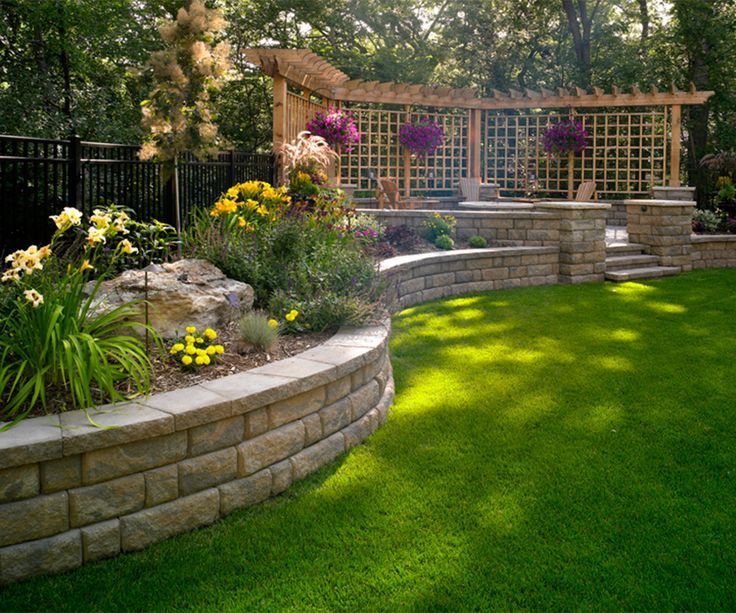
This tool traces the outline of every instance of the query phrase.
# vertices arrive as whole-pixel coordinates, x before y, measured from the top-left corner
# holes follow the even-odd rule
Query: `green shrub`
[[[423,223],[423,233],[425,238],[429,241],[436,244],[436,239],[442,236],[451,236],[456,224],[454,216],[448,214],[443,216],[439,213],[436,212],[432,217]]]
[[[484,237],[477,235],[469,237],[468,242],[469,246],[473,248],[483,248],[487,247],[487,241]]]
[[[377,271],[374,263],[363,251],[362,242],[350,233],[345,233],[342,221],[347,213],[334,198],[334,191],[324,189],[315,201],[308,203],[292,203],[268,186],[259,188],[269,198],[261,197],[250,188],[246,202],[237,199],[218,202],[213,210],[200,212],[195,218],[185,236],[185,245],[193,255],[207,259],[229,276],[250,284],[254,290],[256,307],[274,313],[290,312],[296,303],[309,305],[309,309],[302,309],[298,321],[284,327],[282,331],[291,332],[301,329],[319,330],[348,322],[357,323],[356,314],[371,311],[377,295]],[[255,217],[251,216],[247,200],[254,200],[265,214]],[[336,301],[345,303],[342,307]]]
[[[692,216],[693,224],[693,231],[700,232],[713,233],[718,231],[721,221],[721,216],[716,212],[709,210],[695,209]]]
[[[270,319],[262,313],[254,312],[248,312],[241,317],[239,324],[240,338],[246,343],[258,350],[267,351],[271,351],[277,343],[279,338],[279,323],[274,319]]]
[[[452,250],[454,247],[454,240],[450,236],[446,235],[438,236],[434,242],[435,246],[443,250]]]

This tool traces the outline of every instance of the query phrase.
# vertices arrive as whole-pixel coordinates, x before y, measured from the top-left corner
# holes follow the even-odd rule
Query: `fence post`
[[[234,186],[236,182],[235,163],[235,150],[230,148],[229,153],[229,159],[228,182],[228,187]]]
[[[161,177],[163,182],[162,187],[162,200],[164,221],[174,227],[177,227],[176,211],[175,204],[175,175],[173,167],[173,163],[167,162],[161,163]]]
[[[67,192],[67,201],[68,205],[76,208],[81,209],[82,205],[81,190],[82,168],[82,161],[81,157],[82,153],[81,140],[78,135],[71,135],[69,142],[69,167]]]

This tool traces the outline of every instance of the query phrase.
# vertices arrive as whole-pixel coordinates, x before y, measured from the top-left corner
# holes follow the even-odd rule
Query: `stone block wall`
[[[397,311],[430,300],[468,293],[557,283],[559,268],[558,260],[559,252],[556,247],[516,247],[453,251],[396,257],[383,261],[381,270],[387,282],[387,299],[390,310]]]
[[[446,210],[437,212],[443,215],[450,214],[456,218],[455,237],[464,240],[474,235],[480,235],[487,239],[491,244],[501,246],[544,246],[557,245],[559,240],[558,216],[553,213],[530,210],[518,211],[467,211]],[[435,212],[416,210],[381,210],[359,209],[359,211],[373,214],[386,226],[406,225],[420,232],[425,221],[432,216]]]
[[[691,239],[691,245],[692,267],[695,269],[712,268],[727,268],[736,267],[736,235],[693,235]]]
[[[25,420],[0,435],[0,585],[39,574],[66,570],[125,551],[137,550],[168,537],[209,524],[239,508],[250,506],[281,492],[365,439],[385,420],[393,398],[393,380],[388,354],[388,321],[384,325],[343,329],[322,345],[290,359],[181,390],[154,395],[136,402],[93,410],[89,417],[104,428],[94,427],[82,411]]]
[[[627,212],[627,229],[630,242],[643,244],[652,255],[660,256],[660,266],[677,267],[684,272],[692,270],[691,241],[691,231],[692,213],[696,202],[672,200],[626,200]]]

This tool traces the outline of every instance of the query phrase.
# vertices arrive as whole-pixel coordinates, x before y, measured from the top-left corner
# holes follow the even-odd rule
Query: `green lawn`
[[[392,347],[398,398],[386,425],[345,458],[272,501],[234,515],[212,527],[165,542],[139,553],[85,567],[70,574],[31,581],[0,591],[2,609],[147,610],[182,608],[221,610],[444,610],[500,608],[571,609],[736,609],[736,270],[700,272],[645,284],[566,286],[505,291],[427,304],[396,315]]]

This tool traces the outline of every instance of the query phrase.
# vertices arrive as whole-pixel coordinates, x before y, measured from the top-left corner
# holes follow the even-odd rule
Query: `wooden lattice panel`
[[[298,134],[306,129],[306,125],[314,116],[318,112],[325,110],[326,107],[311,100],[291,92],[287,92],[286,117],[286,142],[293,142],[296,138]]]
[[[592,180],[596,182],[598,198],[612,198],[649,193],[653,185],[665,184],[667,164],[668,121],[666,107],[651,111],[615,112],[579,112],[574,115],[583,125],[589,135],[587,148],[573,159],[573,185]],[[483,181],[500,184],[502,190],[519,193],[567,196],[569,182],[569,159],[549,155],[543,150],[542,139],[544,129],[568,115],[543,113],[511,114],[483,112],[481,135],[481,171]]]
[[[360,143],[350,152],[343,152],[341,158],[341,182],[357,184],[357,190],[368,191],[375,188],[375,178],[390,178],[396,180],[402,194],[421,195],[440,191],[450,192],[455,189],[459,178],[467,175],[467,160],[468,116],[466,111],[451,112],[390,110],[373,108],[351,108],[361,135]],[[427,116],[442,126],[445,133],[445,143],[432,155],[422,159],[410,155],[398,142],[399,127],[408,121],[416,123]]]

